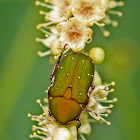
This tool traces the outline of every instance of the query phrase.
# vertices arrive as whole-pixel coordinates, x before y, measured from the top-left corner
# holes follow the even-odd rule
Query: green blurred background
[[[33,124],[27,116],[28,113],[37,114],[41,113],[41,109],[36,102],[38,98],[42,99],[46,96],[44,91],[50,85],[49,76],[54,64],[48,65],[49,56],[40,59],[37,55],[37,51],[40,50],[45,51],[46,49],[43,45],[34,41],[36,37],[43,37],[44,35],[35,28],[38,23],[43,22],[43,16],[39,16],[39,10],[43,8],[34,6],[34,0],[0,0],[0,77],[0,110],[1,108],[0,117],[0,140],[29,140],[28,136],[31,132],[31,125]],[[96,66],[97,69],[103,78],[103,81],[116,81],[115,92],[110,94],[110,98],[117,97],[118,101],[113,109],[113,112],[107,119],[111,121],[113,125],[109,126],[102,124],[98,124],[96,123],[92,125],[92,133],[88,138],[88,140],[140,140],[140,92],[139,94],[140,88],[139,84],[140,74],[140,29],[139,25],[140,21],[139,10],[140,0],[129,1],[125,1],[125,6],[117,9],[123,11],[124,16],[121,18],[114,16],[113,18],[119,21],[119,25],[116,29],[110,26],[106,27],[111,31],[111,36],[108,38],[103,37],[98,28],[94,26],[94,35],[92,44],[88,45],[87,50],[94,46],[101,46],[106,51],[106,60],[102,65]]]

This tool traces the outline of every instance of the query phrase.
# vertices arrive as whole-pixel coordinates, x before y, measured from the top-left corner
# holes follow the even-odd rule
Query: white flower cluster
[[[33,138],[39,138],[43,140],[61,140],[59,139],[64,140],[77,140],[77,130],[76,125],[72,125],[74,124],[68,126],[68,127],[61,125],[58,124],[52,116],[50,118],[49,114],[48,99],[46,98],[45,97],[44,102],[48,104],[44,106],[42,106],[41,102],[38,98],[37,103],[39,103],[43,110],[43,113],[37,116],[38,115],[31,115],[29,112],[28,117],[32,117],[31,118],[32,121],[36,121],[38,122],[38,126],[34,125],[33,124],[32,129],[34,132],[33,134],[28,137]]]
[[[90,43],[92,40],[92,36],[93,32],[90,27],[94,25],[95,24],[99,26],[104,36],[109,36],[110,32],[105,29],[104,26],[110,24],[112,24],[115,28],[118,24],[118,22],[111,19],[109,15],[110,14],[117,14],[118,16],[122,16],[122,12],[120,12],[112,10],[114,8],[118,6],[123,6],[125,2],[121,1],[118,2],[114,0],[45,0],[45,4],[39,1],[34,2],[38,7],[39,5],[51,10],[48,12],[40,11],[40,14],[45,16],[46,23],[44,23],[37,25],[37,29],[41,30],[45,34],[46,38],[45,39],[41,38],[36,38],[36,41],[41,42],[47,47],[49,48],[49,50],[45,52],[38,51],[38,55],[42,57],[51,54],[55,56],[60,54],[61,50],[65,44],[68,44],[67,50],[65,50],[65,52],[71,49],[75,52],[81,51],[84,47],[85,47],[86,43]]]
[[[106,121],[104,117],[108,117],[108,113],[109,115],[111,112],[110,108],[113,108],[113,105],[111,104],[108,106],[103,106],[102,103],[112,103],[117,101],[117,97],[112,100],[107,100],[107,97],[110,92],[114,92],[114,89],[109,89],[109,86],[114,86],[115,84],[115,82],[111,82],[110,84],[102,84],[102,80],[100,76],[97,71],[95,71],[94,82],[96,87],[91,93],[89,98],[89,102],[86,108],[90,112],[82,112],[80,116],[81,122],[81,126],[78,131],[79,135],[80,135],[82,140],[85,140],[83,133],[89,135],[91,132],[91,127],[90,123],[93,122],[100,122],[100,123],[104,122],[108,125],[111,125],[111,123],[107,121]],[[76,126],[77,122],[75,121],[71,122],[71,124],[69,125],[62,125],[57,123],[53,117],[49,115],[48,99],[46,98],[45,97],[44,102],[47,103],[44,107],[41,103],[41,101],[39,98],[37,101],[40,105],[43,110],[43,113],[39,115],[31,115],[29,112],[28,117],[32,117],[31,118],[32,121],[36,121],[38,122],[38,126],[33,125],[31,129],[35,132],[33,134],[28,137],[33,138],[39,138],[43,140],[60,140],[58,139],[65,140],[78,140],[77,137],[77,131]],[[93,119],[90,119],[88,115],[89,113],[90,115]],[[46,90],[46,94],[48,91],[49,90]]]
[[[120,1],[118,2],[114,0],[45,0],[45,4],[39,1],[36,1],[36,5],[39,6],[39,5],[50,9],[49,12],[40,11],[40,14],[45,16],[46,23],[44,23],[37,25],[37,29],[41,30],[45,35],[46,38],[36,38],[36,42],[42,42],[45,46],[49,48],[49,50],[45,52],[38,51],[38,55],[42,57],[51,54],[57,58],[61,52],[62,48],[67,44],[67,48],[63,51],[66,52],[70,49],[76,52],[83,50],[86,44],[92,42],[92,36],[93,32],[90,27],[96,24],[99,26],[104,36],[109,36],[110,32],[106,30],[104,26],[110,24],[115,27],[118,25],[118,22],[111,19],[109,14],[117,14],[118,16],[122,16],[121,12],[110,10],[118,6],[123,6],[124,2]],[[91,92],[89,96],[89,101],[86,107],[87,112],[82,112],[80,116],[81,122],[81,127],[77,130],[76,126],[78,122],[73,121],[68,125],[64,125],[58,124],[53,116],[50,116],[49,111],[48,100],[47,98],[43,99],[46,104],[44,107],[41,103],[40,99],[36,100],[43,109],[43,113],[39,115],[34,115],[28,114],[32,121],[37,121],[39,125],[32,125],[33,134],[29,138],[39,138],[43,140],[78,140],[77,135],[78,132],[82,140],[85,140],[84,134],[89,135],[91,132],[91,122],[100,122],[100,123],[104,122],[108,125],[111,125],[111,123],[105,119],[111,112],[110,108],[114,108],[112,103],[117,101],[117,98],[113,98],[112,100],[108,100],[109,93],[114,92],[114,89],[110,87],[115,85],[115,82],[107,83],[103,84],[102,79],[97,71],[95,71],[93,80],[95,87]],[[99,47],[94,47],[90,49],[88,54],[94,62],[94,64],[100,64],[104,61],[105,53],[103,49]],[[103,105],[107,102],[107,106]],[[48,93],[48,90],[45,92]]]

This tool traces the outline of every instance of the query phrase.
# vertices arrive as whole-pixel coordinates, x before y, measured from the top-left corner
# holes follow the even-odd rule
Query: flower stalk
[[[118,22],[114,20],[112,20],[110,16],[111,14],[116,15],[120,17],[122,16],[122,12],[114,10],[113,9],[124,5],[124,4],[123,0],[118,2],[114,0],[64,0],[58,1],[60,0],[46,0],[45,3],[38,1],[35,2],[35,5],[45,7],[51,11],[47,12],[43,11],[38,12],[45,17],[46,22],[41,24],[41,23],[37,25],[37,29],[43,32],[44,33],[46,38],[42,39],[37,38],[36,41],[38,42],[42,42],[50,51],[43,52],[39,51],[38,54],[41,57],[52,54],[54,56],[56,56],[60,54],[60,49],[61,51],[64,45],[64,44],[68,43],[69,47],[67,51],[71,49],[72,51],[77,52],[83,50],[87,43],[90,43],[92,40],[93,31],[89,27],[97,25],[100,29],[102,33],[105,37],[108,37],[111,33],[107,30],[105,28],[106,25],[113,25],[111,26],[116,27],[118,26]],[[55,28],[53,32],[52,28]],[[54,41],[56,45],[54,46]]]
[[[45,34],[45,38],[36,38],[35,40],[42,43],[47,47],[47,51],[44,52],[38,51],[38,54],[41,58],[47,55],[51,55],[57,59],[60,54],[62,49],[65,44],[67,44],[67,49],[66,47],[65,53],[70,50],[74,52],[84,51],[85,46],[92,41],[93,32],[91,26],[98,25],[103,35],[107,38],[110,34],[109,30],[104,29],[106,25],[111,25],[114,27],[118,27],[118,22],[111,19],[110,14],[117,15],[120,17],[122,16],[122,12],[111,9],[124,5],[124,1],[106,0],[49,0],[45,0],[45,2],[36,1],[34,5],[44,7],[50,10],[49,12],[42,11],[38,12],[45,17],[45,22],[38,24],[36,28]],[[82,112],[80,116],[81,122],[81,127],[77,130],[76,126],[77,122],[75,121],[70,122],[68,125],[64,125],[57,123],[54,117],[50,115],[49,110],[49,105],[48,98],[44,99],[44,104],[43,106],[40,99],[37,100],[37,102],[43,110],[43,113],[39,115],[31,115],[29,112],[28,117],[33,121],[37,121],[38,125],[32,125],[33,134],[28,137],[33,138],[39,138],[43,140],[78,140],[78,133],[82,140],[86,140],[84,135],[89,135],[92,131],[91,127],[91,123],[106,123],[107,125],[111,125],[111,122],[106,119],[112,111],[110,109],[114,107],[113,103],[117,101],[117,98],[109,99],[109,94],[115,91],[114,90],[113,86],[115,86],[115,82],[108,83],[102,83],[102,79],[97,71],[95,71],[93,81],[95,85],[94,90],[90,93],[89,97],[89,101],[86,107],[87,112]],[[105,57],[105,53],[103,49],[99,47],[94,47],[90,49],[89,53],[85,54],[89,55],[95,64],[96,65],[103,63]],[[48,89],[44,92],[48,93]]]

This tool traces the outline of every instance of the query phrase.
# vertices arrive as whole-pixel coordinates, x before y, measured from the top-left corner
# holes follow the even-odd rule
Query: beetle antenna
[[[62,50],[58,60],[57,61],[55,65],[51,74],[50,79],[52,82],[53,77],[55,74],[57,68],[60,62],[62,56],[66,48],[66,46],[69,44],[65,44]]]

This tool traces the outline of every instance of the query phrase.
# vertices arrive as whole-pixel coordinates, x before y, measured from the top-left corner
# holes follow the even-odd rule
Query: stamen
[[[32,116],[29,112],[27,116],[30,117]]]
[[[33,118],[30,119],[33,121],[41,122],[40,121],[42,120],[38,119],[37,119],[33,117]]]
[[[100,102],[107,103],[112,103],[117,101],[117,98],[112,99],[114,100],[100,100]]]
[[[103,99],[104,101],[107,100],[107,97],[104,97]]]
[[[114,92],[114,89],[109,90],[106,92],[110,93],[108,92]]]
[[[117,2],[113,1],[111,2],[110,2],[109,6],[112,6],[109,8],[114,8],[120,6],[124,6],[124,2],[122,1]]]
[[[112,81],[111,84],[113,86],[115,86],[115,82]]]
[[[37,115],[32,115],[31,117],[35,118],[39,117]]]
[[[39,1],[36,1],[35,4],[36,6],[40,6],[39,5],[43,7],[49,8],[50,9],[54,9],[54,6],[43,3]]]
[[[107,110],[107,113],[111,114],[113,112],[111,110]]]
[[[111,10],[110,9],[109,13],[112,14],[118,15],[120,18],[122,16],[122,12]]]
[[[41,100],[39,98],[36,102],[39,104],[42,109],[44,108],[41,103]]]
[[[45,44],[46,39],[40,38],[36,38],[35,40],[36,42],[40,42],[44,44]],[[48,48],[51,48],[47,46],[45,46]]]
[[[44,139],[46,139],[46,137],[41,136],[37,135],[34,131],[33,135],[28,136],[31,138],[39,138],[43,140]]]
[[[94,21],[95,24],[99,26],[105,26],[105,24],[104,23],[100,23],[96,21]]]
[[[100,114],[100,116],[103,116],[108,117],[108,114],[106,113],[104,114]]]
[[[106,87],[105,90],[108,91],[109,89],[109,87]]]
[[[42,28],[40,28],[40,32],[41,30],[44,34],[51,35],[53,34],[49,32]]]
[[[101,120],[107,124],[107,125],[111,125],[111,123],[107,121],[102,117],[101,116]]]
[[[100,29],[103,35],[106,37],[110,36],[110,32],[106,30],[105,29],[104,27],[100,27]]]
[[[115,82],[112,81],[112,82],[104,86],[107,87],[108,87],[112,85],[113,86],[115,86]]]
[[[47,55],[51,54],[51,51],[49,50],[45,52],[38,51],[38,55],[41,57],[47,56]]]
[[[108,106],[103,106],[102,108],[106,109],[111,108],[113,108],[115,106],[111,104]]]
[[[86,140],[83,134],[79,132],[79,134],[82,140]]]
[[[112,108],[115,106],[111,104],[110,103],[109,107]]]
[[[107,99],[107,97],[102,98],[104,99],[96,99],[97,101],[102,102],[106,101]]]
[[[46,3],[50,2],[50,0],[45,0],[45,4]]]
[[[36,131],[38,129],[44,131],[44,132],[48,132],[48,130],[47,129],[42,127],[37,127],[36,125]]]
[[[38,13],[41,15],[45,15],[49,13],[42,11],[41,11]]]
[[[118,2],[119,6],[124,6],[125,2],[124,4],[124,1],[120,1]]]
[[[48,26],[54,23],[52,22],[48,22],[46,23],[42,23],[41,25],[41,23],[36,26],[37,29],[40,29],[42,27],[46,28]]]
[[[37,133],[40,134],[46,135],[48,138],[49,136],[50,135],[41,131],[37,130]]]
[[[118,26],[118,22],[116,21],[112,21],[112,25],[113,27],[117,27]]]
[[[44,98],[43,102],[44,101],[46,103],[48,103],[48,98]]]
[[[31,115],[29,112],[28,117],[32,117],[31,120],[34,121],[40,122],[42,120],[38,119],[40,117],[36,115]]]
[[[43,116],[46,116],[46,113],[42,113]]]
[[[45,37],[48,38],[50,36],[47,34],[45,34]]]

